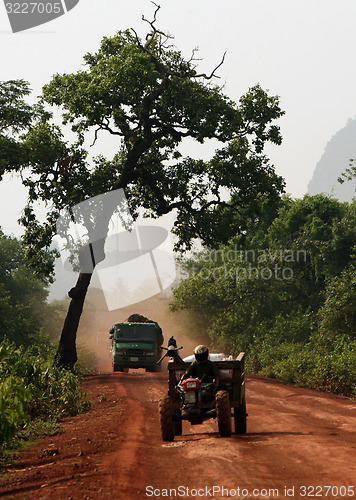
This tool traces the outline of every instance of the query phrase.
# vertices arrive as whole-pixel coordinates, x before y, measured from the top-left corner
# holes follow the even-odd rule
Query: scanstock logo
[[[23,31],[43,24],[51,21],[63,15],[75,7],[79,2],[79,0],[51,0],[20,2],[12,0],[4,0],[5,7],[7,12],[13,33]]]

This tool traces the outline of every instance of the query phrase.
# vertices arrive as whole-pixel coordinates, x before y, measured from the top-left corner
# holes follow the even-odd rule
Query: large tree
[[[274,201],[283,189],[283,180],[276,174],[263,152],[266,141],[281,144],[280,128],[273,122],[283,115],[277,96],[270,96],[257,84],[235,103],[214,82],[223,60],[209,73],[199,72],[194,50],[190,59],[186,59],[171,43],[170,37],[156,27],[157,8],[152,21],[147,21],[150,31],[141,39],[134,30],[120,31],[114,36],[104,38],[97,52],[84,55],[85,68],[73,74],[55,75],[43,91],[43,101],[62,110],[63,124],[70,124],[79,141],[71,147],[64,142],[59,129],[42,123],[27,136],[27,146],[31,154],[32,173],[25,181],[29,189],[30,201],[22,220],[27,229],[25,240],[35,257],[39,248],[49,244],[55,231],[55,222],[61,210],[108,191],[124,189],[131,214],[135,217],[139,209],[144,209],[147,215],[157,217],[176,210],[174,231],[178,238],[178,246],[183,250],[190,248],[193,239],[199,237],[206,245],[215,245],[244,229],[243,224],[232,223],[236,211],[249,209],[256,214],[261,196]],[[62,365],[72,367],[76,361],[76,332],[92,273],[81,267],[76,286],[68,292],[71,300],[56,359]],[[103,132],[117,138],[117,153],[111,160],[101,156],[89,163],[83,148],[85,139],[91,135],[93,141],[99,141]],[[181,145],[187,137],[201,143],[211,139],[220,147],[209,161],[182,156]],[[40,224],[36,219],[31,202],[44,199],[49,206],[47,222]],[[106,232],[113,209],[92,227],[93,235],[100,223],[101,235]],[[105,236],[96,247],[96,255],[102,255],[95,263],[104,258]],[[88,246],[82,253],[90,253]]]

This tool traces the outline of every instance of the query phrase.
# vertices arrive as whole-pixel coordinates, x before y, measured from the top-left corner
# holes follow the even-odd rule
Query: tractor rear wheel
[[[247,422],[246,403],[244,399],[242,403],[239,407],[234,407],[234,423],[235,433],[238,434],[245,434],[247,430]]]
[[[173,415],[172,402],[170,396],[165,396],[160,399],[159,404],[159,416],[161,432],[162,437],[163,441],[174,441],[174,428]]]
[[[231,413],[229,395],[227,391],[222,390],[217,392],[215,398],[217,415],[218,425],[219,432],[221,437],[230,437],[231,433]]]
[[[182,420],[180,419],[174,421],[174,434],[177,436],[181,436],[182,434]],[[181,410],[177,410],[176,414],[178,418],[179,417],[181,416]]]

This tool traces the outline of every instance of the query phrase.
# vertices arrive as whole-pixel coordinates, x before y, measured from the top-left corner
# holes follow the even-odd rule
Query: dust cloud
[[[97,371],[104,373],[112,372],[111,343],[109,336],[109,330],[115,323],[125,321],[132,313],[139,313],[157,322],[162,329],[164,337],[164,346],[167,346],[170,337],[174,336],[179,347],[184,346],[179,355],[183,357],[192,354],[195,346],[200,343],[209,344],[209,338],[206,333],[207,325],[190,317],[185,311],[173,312],[168,308],[172,298],[169,294],[162,293],[139,303],[123,308],[108,312],[103,292],[95,287],[88,290],[88,295],[78,331],[78,350],[90,351],[95,354],[93,362]]]

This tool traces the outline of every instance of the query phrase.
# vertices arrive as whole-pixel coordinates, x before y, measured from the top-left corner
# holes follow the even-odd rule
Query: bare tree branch
[[[192,53],[190,59],[189,58],[188,63],[190,63],[194,61],[202,61],[202,58],[198,58],[194,57],[196,52],[198,52],[198,47],[195,47],[192,51]]]
[[[101,130],[102,127],[98,127],[95,131],[93,143],[89,145],[91,146],[89,147],[93,147],[95,144],[97,140],[98,131]]]
[[[221,61],[215,68],[211,73],[209,76],[204,73],[195,75],[196,78],[200,78],[202,77],[208,80],[209,80],[214,77],[219,78],[221,77],[216,76],[215,73],[223,64],[225,59],[226,54],[226,50],[225,53],[224,53]]]
[[[147,49],[149,48],[155,38],[157,34],[164,36],[167,40],[171,37],[165,33],[156,28],[155,23],[157,19],[157,14],[160,8],[160,6],[156,4],[156,3],[152,1],[151,3],[153,3],[156,7],[156,11],[155,9],[153,21],[151,21],[147,20],[142,14],[142,20],[146,22],[151,26],[152,32],[146,35],[146,42],[144,48]]]

